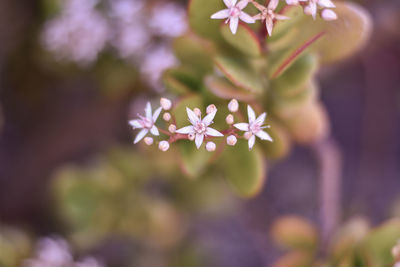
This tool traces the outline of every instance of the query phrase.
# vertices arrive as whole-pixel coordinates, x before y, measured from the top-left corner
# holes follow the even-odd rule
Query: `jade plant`
[[[387,221],[376,227],[371,227],[368,221],[361,217],[353,217],[342,225],[333,233],[331,241],[325,245],[325,249],[321,250],[321,236],[318,228],[306,219],[297,216],[289,215],[277,219],[273,224],[271,228],[271,236],[276,243],[287,252],[274,263],[273,267],[282,267],[317,266],[325,267],[332,266],[348,267],[355,266],[365,267],[386,266],[393,266],[400,258],[398,241],[400,237],[400,222],[399,218],[394,218]]]
[[[173,44],[174,52],[180,64],[163,72],[163,80],[169,99],[163,98],[154,117],[144,116],[129,122],[134,129],[141,128],[134,143],[142,139],[148,145],[158,144],[159,149],[176,158],[183,173],[191,178],[208,175],[225,177],[239,195],[247,197],[259,192],[265,180],[268,163],[284,158],[289,152],[292,144],[312,145],[330,138],[329,121],[324,106],[319,99],[319,88],[316,75],[322,66],[345,59],[361,49],[368,39],[371,31],[371,20],[369,14],[357,4],[346,2],[333,2],[329,0],[269,1],[265,6],[263,1],[207,0],[190,0],[188,8],[188,18],[190,29],[186,34],[175,39]],[[163,120],[155,124],[155,119],[164,108]],[[232,102],[238,104],[237,110],[231,111]],[[256,136],[267,141],[255,142]],[[254,114],[262,114],[258,119]],[[201,110],[207,110],[203,116]]]

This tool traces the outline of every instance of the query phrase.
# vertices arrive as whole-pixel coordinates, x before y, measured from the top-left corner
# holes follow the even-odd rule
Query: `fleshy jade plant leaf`
[[[186,35],[179,37],[175,39],[173,44],[174,52],[177,57],[183,65],[187,68],[191,68],[198,72],[200,76],[213,71],[214,64],[213,63],[212,56],[215,52],[215,49],[212,43],[207,41],[192,34],[186,34]]]
[[[299,58],[278,78],[272,81],[271,86],[273,92],[283,97],[288,96],[286,97],[294,96],[298,94],[303,90],[305,90],[307,86],[310,82],[316,71],[318,66],[318,60],[316,56],[311,54],[305,54]]]
[[[339,60],[345,58],[358,51],[366,42],[370,35],[372,26],[371,19],[367,12],[361,7],[353,3],[341,2],[335,2],[336,6],[335,11],[338,15],[338,19],[334,21],[325,21],[318,17],[315,21],[309,16],[300,15],[299,7],[289,7],[284,10],[292,19],[285,21],[277,21],[275,29],[279,34],[267,40],[271,54],[269,70],[269,77],[275,78],[282,74],[301,54],[308,50],[314,51],[319,54],[321,62],[327,63]],[[295,21],[296,27],[290,28]]]
[[[204,145],[199,149],[197,149],[193,141],[185,140],[181,140],[178,144],[181,166],[182,171],[191,178],[195,178],[198,177],[206,171],[208,163],[213,153],[208,152],[204,147]],[[204,107],[202,98],[198,95],[192,95],[183,98],[176,103],[173,110],[173,114],[175,114],[176,120],[176,124],[178,129],[188,125],[189,121],[187,116],[186,107],[193,109],[197,107],[204,113]]]
[[[256,94],[262,94],[264,90],[264,85],[260,75],[258,75],[252,66],[248,62],[243,59],[225,56],[219,56],[215,58],[215,62],[217,66],[225,75],[230,81],[238,87],[245,89]]]
[[[234,147],[226,146],[218,164],[219,168],[223,171],[223,175],[236,193],[243,197],[251,197],[260,192],[265,182],[267,173],[266,172],[266,164],[260,151],[257,147],[254,147],[252,151],[249,151],[247,141],[243,140],[238,140],[237,144]]]
[[[198,91],[202,83],[196,75],[192,71],[182,67],[176,67],[178,68],[173,68],[166,70],[163,74],[162,80],[167,89],[176,94],[181,95],[189,93],[193,91]]]
[[[210,19],[211,15],[218,11],[226,8],[223,1],[209,0],[190,0],[188,10],[189,24],[193,31],[203,37],[217,41],[222,40],[219,27],[222,21]]]
[[[366,238],[363,252],[365,257],[371,262],[371,266],[391,266],[394,262],[393,256],[391,254],[391,250],[397,243],[400,238],[400,219],[392,219],[370,232]]]
[[[221,31],[222,35],[227,42],[235,48],[244,54],[249,56],[256,57],[260,56],[262,52],[261,45],[256,35],[250,27],[241,22],[236,34],[232,34],[232,33],[228,24],[221,24]]]
[[[312,251],[317,247],[318,239],[317,231],[314,225],[308,221],[300,217],[291,215],[286,215],[288,216],[281,217],[274,222],[271,228],[271,234],[273,239],[280,245],[286,248],[306,250]]]
[[[225,78],[212,76],[208,76],[205,80],[205,84],[208,89],[216,96],[220,98],[229,100],[232,99],[236,99],[240,101],[243,101],[248,102],[253,100],[257,97],[252,93],[236,87],[233,85],[227,80]]]
[[[268,120],[268,124],[272,127],[267,130],[274,142],[260,142],[261,148],[264,155],[269,159],[281,159],[287,156],[290,151],[291,147],[291,140],[289,134],[285,128],[275,120],[272,120],[269,116]]]

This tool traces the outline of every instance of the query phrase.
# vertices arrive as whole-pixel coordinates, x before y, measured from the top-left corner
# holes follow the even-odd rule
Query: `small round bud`
[[[172,106],[172,104],[171,100],[170,100],[166,98],[161,98],[160,100],[160,104],[163,109],[166,110],[170,110]]]
[[[248,140],[249,139],[251,138],[253,134],[251,134],[253,133],[249,131],[244,134],[244,138]]]
[[[196,116],[200,117],[201,116],[201,112],[199,108],[194,108],[193,112],[194,112]]]
[[[227,137],[227,143],[228,145],[233,146],[237,143],[237,138],[233,135],[231,135]]]
[[[332,21],[337,19],[337,15],[333,10],[329,9],[324,9],[321,14],[321,17],[326,21]]]
[[[305,14],[308,15],[312,15],[313,13],[313,12],[312,8],[308,5],[303,8],[305,9],[303,9]]]
[[[209,141],[206,145],[206,150],[210,152],[212,152],[216,150],[216,145],[215,143],[210,141],[210,143]]]
[[[192,141],[195,139],[195,134],[191,133],[189,135],[188,133],[188,138],[191,142]]]
[[[228,107],[229,111],[235,113],[233,112],[237,112],[239,108],[239,104],[237,100],[235,99],[233,99],[229,102]]]
[[[298,5],[299,3],[299,1],[297,0],[286,0],[287,5]]]
[[[170,145],[169,146],[169,142],[167,141],[161,141],[159,144],[159,149],[164,152],[168,150]]]
[[[175,133],[176,131],[176,125],[172,124],[170,125],[169,125],[168,129],[170,133]]]
[[[145,137],[144,140],[145,144],[150,146],[151,145],[152,145],[154,141],[152,137]]]
[[[171,117],[171,114],[167,112],[163,114],[163,119],[166,121],[170,121]]]
[[[230,115],[227,115],[226,119],[226,123],[230,125],[234,123],[234,116],[232,114],[228,114]]]
[[[215,105],[213,104],[209,104],[211,105],[207,106],[206,113],[209,114],[215,111],[217,111],[217,109]]]

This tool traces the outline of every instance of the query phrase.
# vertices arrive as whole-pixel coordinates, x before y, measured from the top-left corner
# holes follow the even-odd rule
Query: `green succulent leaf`
[[[366,257],[370,260],[372,266],[389,266],[395,262],[391,254],[391,250],[397,243],[400,238],[400,219],[392,219],[370,232],[366,238],[364,246],[365,250],[364,252]]]
[[[260,151],[257,147],[254,147],[252,151],[249,151],[247,141],[242,140],[238,140],[237,144],[234,147],[226,146],[219,162],[219,166],[223,171],[225,178],[237,194],[243,197],[252,197],[261,191],[266,179],[266,164]]]
[[[256,35],[250,27],[245,24],[241,23],[235,35],[231,32],[228,24],[221,24],[221,31],[222,35],[227,42],[235,48],[244,54],[248,56],[257,57],[261,55],[262,51],[261,45]]]
[[[220,33],[219,26],[223,21],[219,20],[211,19],[211,16],[218,11],[226,8],[222,1],[208,0],[190,0],[188,9],[189,17],[189,24],[193,31],[203,37],[216,41],[223,40]]]
[[[175,54],[180,61],[185,67],[193,69],[201,75],[212,72],[213,68],[213,64],[212,55],[215,53],[213,44],[192,34],[186,34],[186,35],[179,37],[174,40],[173,46]]]
[[[300,94],[302,90],[306,89],[308,84],[310,83],[317,69],[318,65],[318,60],[316,56],[312,54],[305,54],[299,58],[278,78],[272,81],[271,86],[273,92],[283,97],[288,97],[295,96]]]
[[[264,86],[263,82],[258,74],[252,66],[248,62],[243,59],[234,57],[223,56],[219,56],[215,58],[215,62],[217,66],[225,75],[230,81],[238,87],[245,89],[256,94],[262,94],[264,90]]]
[[[192,91],[198,91],[202,83],[200,79],[189,69],[181,67],[172,68],[165,71],[162,78],[164,84],[170,91],[179,95],[183,95],[191,92]]]
[[[229,100],[234,98],[240,101],[244,101],[247,102],[251,101],[255,99],[256,95],[250,92],[234,86],[234,85],[224,78],[220,77],[212,76],[208,76],[205,80],[205,84],[208,89],[216,96],[220,98]]]

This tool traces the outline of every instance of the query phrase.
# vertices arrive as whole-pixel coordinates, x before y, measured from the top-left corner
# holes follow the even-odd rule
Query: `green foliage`
[[[15,228],[7,227],[3,225],[0,225],[0,266],[8,267],[21,266],[21,260],[27,257],[30,253],[32,248],[31,241],[28,235],[22,231]]]
[[[302,218],[294,216],[286,216],[276,220],[272,227],[272,235],[277,243],[284,247],[289,248],[289,252],[277,261],[273,266],[280,266],[284,267],[291,266],[295,267],[300,266],[335,266],[346,267],[357,266],[361,267],[392,266],[395,260],[391,254],[392,249],[397,243],[400,237],[400,220],[397,218],[390,220],[375,228],[371,229],[367,221],[361,218],[354,218],[343,225],[335,232],[331,241],[328,245],[325,257],[323,258],[317,253],[319,248],[315,245],[318,241],[317,231],[315,227],[306,220]]]
[[[229,27],[229,24],[221,24],[221,32],[224,39],[231,45],[245,55],[255,57],[261,56],[262,52],[262,48],[258,38],[250,27],[245,24],[241,23],[235,35],[232,34]]]
[[[214,13],[225,8],[223,1],[207,0],[190,0],[189,5],[189,23],[192,31],[177,39],[174,44],[174,50],[181,63],[179,67],[168,70],[164,75],[164,83],[169,90],[183,97],[196,93],[199,107],[211,103],[217,104],[219,111],[221,106],[226,106],[226,101],[234,98],[240,101],[257,105],[269,113],[266,123],[273,127],[267,130],[275,142],[256,142],[257,150],[249,152],[244,142],[239,141],[235,147],[224,147],[221,155],[217,153],[207,153],[204,149],[196,150],[190,142],[180,142],[178,151],[180,155],[181,168],[189,177],[198,177],[208,172],[207,166],[218,159],[217,167],[224,169],[223,173],[236,192],[243,196],[253,195],[260,190],[265,174],[264,158],[277,159],[285,157],[290,151],[291,143],[311,144],[329,135],[329,122],[324,107],[318,100],[319,90],[315,77],[321,62],[325,63],[340,60],[358,51],[370,36],[371,20],[367,12],[359,6],[345,2],[338,2],[335,10],[339,20],[327,22],[319,18],[315,20],[304,14],[302,7],[290,6],[278,7],[282,14],[288,16],[289,20],[276,21],[272,37],[262,36],[263,32],[259,23],[246,25],[241,22],[235,35],[230,32],[229,26],[222,21],[209,18]],[[179,103],[177,124],[178,128],[186,125],[186,120],[183,104]],[[246,118],[246,113],[243,109],[236,116],[235,120]],[[221,118],[215,118],[216,126],[226,125]],[[257,12],[250,4],[245,10],[250,14]]]
[[[242,197],[249,197],[253,196],[259,192],[264,184],[266,179],[266,164],[260,151],[256,149],[249,151],[247,142],[239,140],[235,147],[226,146],[219,163],[218,166],[222,171],[225,178],[235,191]]]

